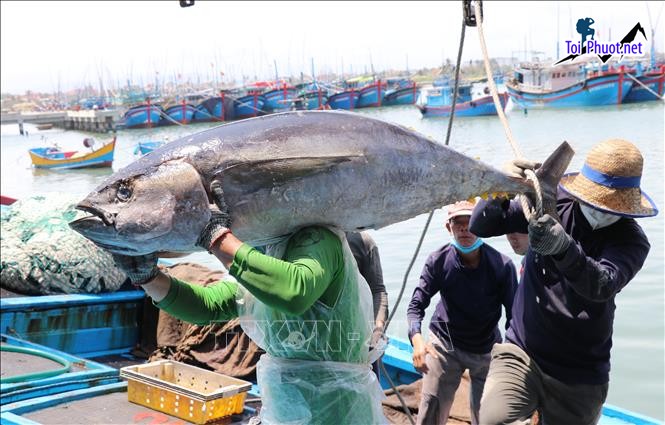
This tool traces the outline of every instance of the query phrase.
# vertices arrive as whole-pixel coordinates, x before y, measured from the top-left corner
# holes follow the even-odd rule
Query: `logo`
[[[571,61],[580,56],[586,54],[596,54],[604,64],[614,55],[621,55],[620,61],[624,55],[633,55],[638,56],[643,55],[643,48],[644,46],[642,42],[634,42],[640,32],[646,42],[647,38],[644,29],[639,22],[618,42],[612,43],[603,43],[595,39],[595,29],[590,27],[596,22],[592,18],[587,17],[577,20],[576,29],[581,36],[580,41],[569,40],[565,40],[567,56],[554,64],[557,65],[567,61]]]

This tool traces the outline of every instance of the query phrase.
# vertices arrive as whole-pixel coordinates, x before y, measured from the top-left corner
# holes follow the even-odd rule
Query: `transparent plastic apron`
[[[380,356],[380,352],[369,354],[368,345],[373,325],[373,309],[369,287],[360,274],[344,234],[336,229],[331,229],[342,241],[344,264],[342,276],[345,281],[335,304],[329,307],[318,301],[302,315],[290,315],[266,306],[240,287],[238,305],[241,326],[247,335],[268,353],[260,358],[257,367],[257,380],[261,390],[262,401],[261,418],[263,424],[367,424],[388,423],[382,413],[381,400],[385,397],[369,364]],[[265,254],[282,259],[289,239],[267,247]]]

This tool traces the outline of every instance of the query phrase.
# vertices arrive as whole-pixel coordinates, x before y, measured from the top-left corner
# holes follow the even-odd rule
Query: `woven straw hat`
[[[650,197],[641,191],[640,184],[643,168],[643,158],[638,148],[630,142],[619,139],[611,139],[598,144],[591,149],[580,172],[567,174],[562,177],[559,187],[582,202],[598,210],[612,214],[630,217],[648,217],[657,215],[658,209]]]

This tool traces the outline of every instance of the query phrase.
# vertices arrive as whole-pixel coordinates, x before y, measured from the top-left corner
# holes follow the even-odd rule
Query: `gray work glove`
[[[528,226],[529,244],[533,250],[542,255],[555,255],[563,253],[569,246],[572,242],[572,238],[567,234],[561,224],[548,214],[546,214],[537,219],[531,219]]]
[[[202,231],[197,241],[196,245],[205,249],[210,252],[211,245],[220,237],[224,234],[230,232],[231,222],[230,214],[227,206],[224,200],[224,195],[222,187],[222,183],[218,180],[214,180],[211,184],[210,189],[213,200],[218,209],[211,209],[211,218]]]
[[[369,344],[369,362],[373,363],[379,359],[384,353],[388,343],[388,339],[385,335],[383,329],[375,326],[372,333]]]
[[[112,254],[113,259],[117,267],[124,272],[134,286],[139,286],[144,284],[153,279],[158,274],[159,270],[157,266],[158,258],[156,254],[150,254],[138,256],[131,256],[116,254]]]
[[[530,161],[522,158],[518,158],[507,162],[503,165],[502,170],[504,173],[511,177],[518,178],[526,178],[525,170],[529,169],[534,170],[538,169],[542,164],[538,162]]]

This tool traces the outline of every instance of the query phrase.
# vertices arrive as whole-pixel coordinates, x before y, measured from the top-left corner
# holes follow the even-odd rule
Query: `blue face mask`
[[[484,243],[482,239],[481,238],[477,238],[475,242],[471,246],[467,247],[461,246],[454,238],[451,243],[457,250],[464,254],[467,254],[472,252],[479,248]]]

